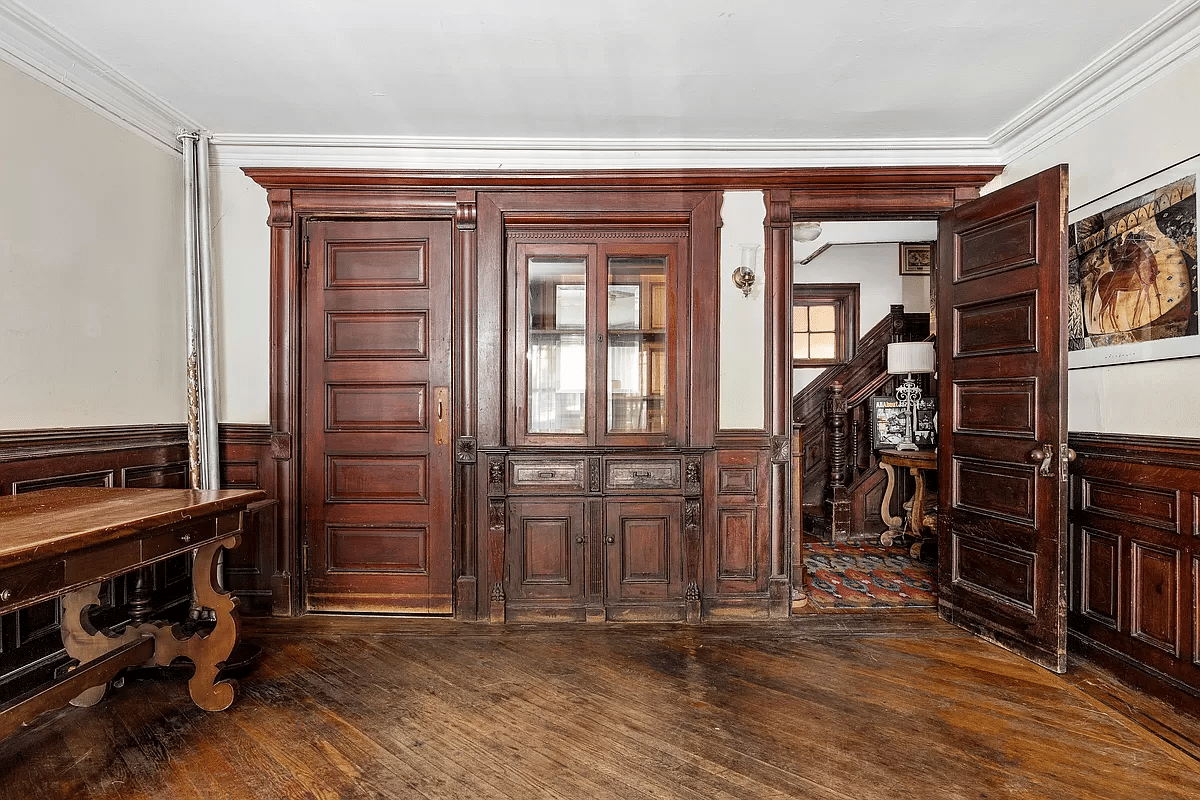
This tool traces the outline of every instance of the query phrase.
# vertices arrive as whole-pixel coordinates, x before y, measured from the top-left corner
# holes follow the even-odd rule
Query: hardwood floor
[[[242,679],[239,700],[225,713],[205,713],[190,704],[182,680],[134,679],[96,707],[55,711],[0,743],[0,798],[697,798],[1194,798],[1200,796],[1200,722],[1116,684],[1086,664],[1073,664],[1069,676],[1055,676],[937,620],[930,612],[806,614],[786,623],[764,625],[492,627],[451,622],[315,616],[294,620],[247,620],[245,635],[265,648],[259,663]]]

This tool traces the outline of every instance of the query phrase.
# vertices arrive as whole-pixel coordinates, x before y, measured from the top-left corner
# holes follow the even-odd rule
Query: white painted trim
[[[201,127],[164,101],[128,79],[94,54],[54,29],[46,22],[23,7],[9,0],[0,0],[0,59],[26,74],[74,99],[126,129],[169,151],[180,153],[182,148],[176,137],[181,128],[194,129]]]
[[[736,140],[488,139],[455,139],[404,137],[329,137],[214,134],[215,163],[226,166],[268,166],[472,170],[747,168],[777,168],[815,166],[898,166],[948,164],[967,165],[997,164],[995,151],[982,140],[963,139],[927,140]]]
[[[1003,163],[1010,163],[1039,150],[1084,127],[1150,83],[1165,75],[1200,50],[1200,0],[1178,0],[997,130],[990,138]]]

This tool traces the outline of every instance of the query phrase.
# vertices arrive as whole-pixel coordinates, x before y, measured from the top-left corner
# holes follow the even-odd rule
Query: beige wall
[[[1069,163],[1070,208],[1076,208],[1200,152],[1200,105],[1196,102],[1200,85],[1200,57],[1175,69],[1086,127],[1031,156],[1013,162],[988,190],[1020,179],[1059,163]],[[1200,358],[1190,358],[1070,370],[1068,385],[1070,430],[1170,436],[1200,437]],[[1114,203],[1127,198],[1120,193],[1112,195]]]
[[[185,418],[185,289],[182,259],[181,162],[178,156],[131,133],[4,63],[0,67],[0,430],[54,427],[184,422]]]

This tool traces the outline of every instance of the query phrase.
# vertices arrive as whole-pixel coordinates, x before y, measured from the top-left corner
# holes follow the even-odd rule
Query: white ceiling
[[[851,151],[871,148],[992,155],[1098,86],[1120,85],[1196,48],[1198,0],[856,0],[838,3],[803,0],[458,0],[209,0],[194,4],[150,0],[0,0],[0,57],[79,94],[136,95],[114,114],[137,126],[137,115],[153,113],[205,128],[226,143],[460,146],[481,142],[527,148],[609,144],[624,147]],[[108,80],[120,88],[89,89]]]

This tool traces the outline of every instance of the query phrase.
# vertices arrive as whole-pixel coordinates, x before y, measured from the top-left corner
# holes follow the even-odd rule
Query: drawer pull
[[[188,543],[192,540],[191,534],[185,533],[179,536],[180,540],[184,543]]]
[[[550,479],[556,477],[557,473],[553,471],[542,471],[538,473],[538,477],[542,479]]]
[[[648,478],[652,477],[652,471],[642,471],[634,470],[632,473],[633,477],[638,478]]]
[[[11,598],[12,594],[9,589],[0,590],[0,602],[6,602]]]

